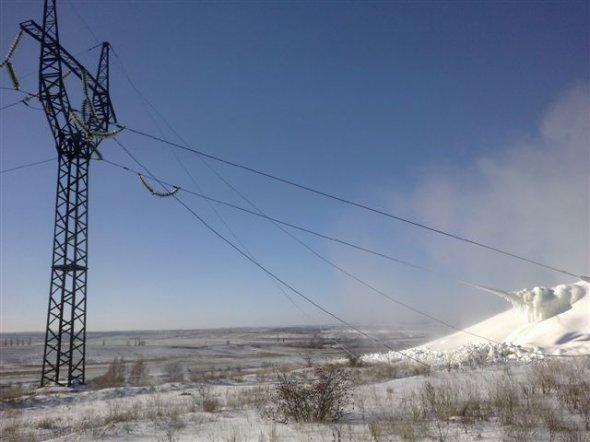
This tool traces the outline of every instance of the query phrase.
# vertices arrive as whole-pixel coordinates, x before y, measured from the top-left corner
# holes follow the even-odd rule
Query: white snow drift
[[[476,363],[496,362],[504,360],[527,360],[543,358],[547,355],[575,355],[590,354],[590,283],[582,281],[574,284],[563,284],[553,288],[537,287],[530,290],[523,290],[503,295],[514,307],[457,333],[438,339],[422,346],[402,351],[405,355],[422,360],[432,365],[460,365]],[[364,361],[386,361],[400,359],[401,355],[395,351],[384,354],[364,355]]]

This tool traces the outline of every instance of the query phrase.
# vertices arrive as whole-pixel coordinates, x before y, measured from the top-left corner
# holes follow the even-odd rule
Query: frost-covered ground
[[[89,380],[103,374],[111,364],[111,376],[102,376],[102,389],[96,379],[83,388],[33,388],[38,373],[39,341],[20,336],[21,346],[4,346],[0,357],[2,376],[0,420],[1,440],[220,441],[388,441],[392,440],[503,441],[590,441],[590,297],[588,283],[578,283],[573,290],[558,289],[559,293],[575,293],[568,308],[544,319],[519,306],[450,336],[432,340],[441,331],[406,325],[397,329],[369,330],[423,363],[404,361],[397,352],[382,354],[347,330],[335,327],[319,328],[258,329],[95,334],[89,344]],[[309,423],[286,421],[278,413],[277,383],[281,375],[314,378],[315,367],[337,363],[346,368],[354,379],[339,422]],[[144,360],[142,375],[134,378],[137,360]],[[536,291],[549,301],[556,288]],[[344,352],[366,355],[359,361],[343,357]],[[120,372],[111,363],[116,355],[128,361],[119,365]],[[123,374],[115,386],[108,386],[115,373]]]

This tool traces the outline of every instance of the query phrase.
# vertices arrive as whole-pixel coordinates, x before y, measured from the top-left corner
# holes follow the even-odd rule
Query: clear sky
[[[193,147],[238,162],[580,274],[590,274],[588,108],[590,3],[586,2],[438,2],[333,2],[59,1],[60,43],[94,71],[98,50],[86,51],[102,40],[110,41],[116,53],[111,65],[111,94],[120,123],[177,142],[176,136],[133,89],[123,72],[167,121]],[[135,177],[103,163],[91,163],[88,302],[88,330],[183,328],[328,323],[333,321],[292,294],[297,309],[261,271],[205,229],[173,200],[150,196]],[[507,290],[569,282],[573,279],[441,237],[218,164],[209,164],[269,215],[476,282]],[[55,195],[56,163],[0,175],[0,331],[44,330],[48,295]],[[219,214],[254,257],[303,293],[348,320],[361,324],[387,324],[424,319],[386,301],[326,264],[267,222],[220,207]],[[460,325],[508,307],[490,295],[296,232],[294,234],[322,255],[395,298]],[[118,139],[157,175],[173,183],[245,206],[197,157],[123,131]],[[57,155],[44,113],[21,105],[0,111],[0,170]],[[6,53],[21,21],[41,20],[43,1],[0,0],[0,52]],[[36,90],[39,45],[26,36],[12,60],[24,90]],[[230,240],[236,240],[207,204],[181,192],[180,197]],[[104,140],[101,150],[106,159],[133,165],[117,143]],[[0,107],[23,97],[11,91],[8,73],[0,71]],[[82,85],[70,81],[71,97],[79,97]]]

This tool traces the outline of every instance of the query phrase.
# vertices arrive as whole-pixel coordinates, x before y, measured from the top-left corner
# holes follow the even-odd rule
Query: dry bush
[[[430,367],[415,362],[399,361],[400,362],[378,363],[370,363],[360,364],[357,368],[355,374],[359,384],[363,384],[372,383],[401,378],[422,375],[427,377],[430,373]]]
[[[350,402],[351,398],[352,381],[350,371],[336,366],[315,367],[312,376],[308,379],[300,373],[280,374],[276,391],[273,400],[273,408],[270,413],[275,419],[286,422],[291,420],[297,422],[315,422],[338,421],[343,415],[345,406]]]
[[[509,376],[503,376],[495,379],[489,386],[488,396],[490,400],[490,404],[497,417],[499,418],[501,424],[507,426],[513,423],[515,414],[520,404],[520,391],[519,387],[513,379]]]
[[[448,424],[449,418],[453,415],[454,395],[450,388],[449,384],[435,386],[428,381],[423,384],[419,394],[422,408],[423,416],[433,418],[436,427],[438,440],[442,441],[446,440],[448,432]]]
[[[109,401],[107,404],[107,412],[102,422],[102,426],[105,426],[122,422],[129,422],[137,420],[140,417],[136,410],[132,407],[127,406],[118,401]]]
[[[210,387],[202,385],[204,386],[199,386],[198,390],[201,403],[202,410],[209,413],[213,413],[219,409],[221,405],[219,401],[211,392]]]
[[[140,386],[145,384],[147,379],[147,369],[144,359],[139,359],[133,363],[129,371],[129,381],[130,385],[136,386]]]
[[[5,386],[0,387],[0,402],[9,402],[19,398],[28,393],[25,390],[19,383],[15,385],[11,385]]]
[[[58,428],[57,422],[55,422],[59,419],[54,419],[46,417],[42,419],[37,423],[37,427],[41,429],[48,430],[54,430]]]
[[[165,372],[166,378],[168,382],[184,382],[185,378],[184,368],[180,362],[174,362],[169,364],[165,368]]]
[[[235,392],[228,391],[226,395],[225,402],[226,407],[231,408],[239,409],[252,406],[260,411],[262,411],[265,405],[269,402],[270,394],[269,386],[256,386],[254,387],[249,387],[241,388]]]
[[[550,394],[556,387],[559,381],[559,377],[564,368],[564,364],[558,361],[543,361],[532,365],[529,376],[530,384],[540,389],[542,394]]]
[[[219,374],[213,366],[207,370],[203,370],[189,369],[189,378],[191,382],[195,383],[199,383],[214,380],[219,378]]]
[[[107,369],[104,375],[93,380],[94,387],[100,389],[107,388],[111,388],[123,386],[125,383],[127,371],[127,366],[123,358],[115,357]]]
[[[572,360],[570,363],[564,366],[562,372],[564,380],[557,388],[556,396],[560,404],[571,413],[581,417],[585,425],[586,430],[590,432],[590,366],[589,368],[590,359],[586,358],[584,359]]]

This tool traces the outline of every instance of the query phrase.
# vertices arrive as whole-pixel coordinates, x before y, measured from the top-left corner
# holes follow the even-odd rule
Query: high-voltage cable
[[[259,212],[252,211],[246,208],[199,193],[169,183],[154,176],[150,177],[161,185],[179,189],[179,191],[199,197],[210,202],[222,205],[256,216],[266,219],[272,222],[292,228],[325,239],[333,241],[364,252],[372,254],[416,269],[425,271],[483,291],[490,291],[496,294],[506,294],[504,290],[489,288],[479,284],[461,280],[451,276],[381,253],[331,236],[325,235],[303,227],[277,219]],[[464,330],[445,321],[395,298],[362,279],[323,256],[298,238],[287,231],[281,228],[281,230],[320,259],[354,280],[378,294],[382,297],[413,312],[425,317],[446,327],[484,340],[495,344],[499,343],[480,335]],[[137,175],[142,176],[141,172],[108,160],[103,161],[108,164]],[[121,143],[120,145],[123,149],[127,150]]]
[[[395,349],[385,342],[363,331],[349,322],[322,306],[282,279],[270,270],[250,256],[208,223],[189,206],[174,193],[170,196],[173,198],[189,212],[204,226],[211,232],[220,239],[261,270],[310,304],[352,330],[372,341],[382,346],[392,352],[396,353],[405,358],[410,359],[426,367],[430,367],[430,365],[416,358],[404,353],[403,351]],[[122,143],[121,146],[139,167],[146,171],[148,176],[165,188],[164,182],[158,180]]]
[[[55,161],[58,157],[54,157],[48,159],[34,162],[18,166],[13,167],[8,169],[0,170],[0,174],[8,173],[19,170],[24,169],[51,162]]]
[[[489,245],[411,220],[385,211],[314,188],[288,179],[213,155],[200,150],[182,145],[145,132],[128,127],[126,127],[127,130],[136,134],[198,155],[204,157],[253,173],[336,201],[378,214],[413,226],[482,248],[507,256],[559,273],[580,279],[590,281],[589,277],[581,275],[562,269]]]

